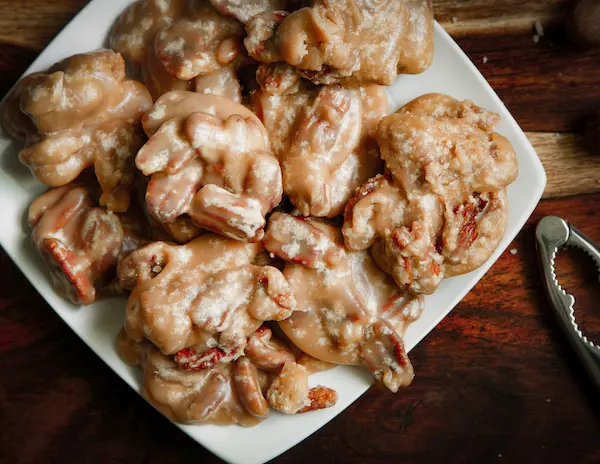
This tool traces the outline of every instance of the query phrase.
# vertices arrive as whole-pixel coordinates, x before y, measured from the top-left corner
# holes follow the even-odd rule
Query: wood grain
[[[512,0],[499,0],[495,1],[483,0],[434,0],[435,17],[452,36],[471,36],[527,32],[533,35],[533,23],[538,20],[543,26],[547,26],[559,23],[563,20],[572,2],[567,0],[526,1]]]

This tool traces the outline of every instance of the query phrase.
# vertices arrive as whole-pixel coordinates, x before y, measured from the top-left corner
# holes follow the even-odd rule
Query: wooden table
[[[459,306],[411,353],[417,376],[412,386],[395,395],[374,388],[315,435],[278,458],[276,462],[303,463],[307,461],[358,463],[384,462],[547,463],[600,463],[600,398],[560,332],[542,291],[533,242],[533,225],[545,214],[561,215],[600,243],[600,154],[589,154],[581,140],[581,124],[590,110],[600,105],[600,51],[579,51],[567,41],[563,24],[567,2],[563,0],[436,0],[436,16],[473,60],[521,124],[543,160],[549,178],[545,197],[515,242]],[[4,254],[0,254],[0,462],[52,463],[220,462],[143,402],[64,325]],[[4,94],[47,43],[88,1],[84,0],[0,0],[0,95]],[[576,295],[586,330],[600,339],[600,288],[594,266],[576,253],[559,256],[560,280]],[[545,34],[534,42],[534,23],[539,19]]]

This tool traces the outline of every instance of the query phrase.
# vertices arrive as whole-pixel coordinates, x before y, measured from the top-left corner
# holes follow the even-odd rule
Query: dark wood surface
[[[552,178],[545,196],[562,198],[543,200],[514,243],[508,250],[457,308],[411,353],[417,376],[412,386],[394,395],[374,388],[324,428],[276,460],[283,463],[326,462],[369,463],[397,462],[524,463],[600,463],[600,398],[561,333],[543,294],[533,242],[533,225],[545,214],[561,215],[600,243],[600,158],[586,151],[578,132],[587,113],[600,104],[600,51],[579,51],[569,44],[562,25],[568,2],[557,0],[538,1],[506,0],[440,0],[435,2],[437,15],[498,92],[536,146]],[[147,463],[220,462],[143,402],[64,325],[4,254],[0,253],[0,463]],[[56,33],[88,2],[84,0],[0,0],[0,96],[4,93]],[[600,340],[600,288],[597,271],[587,258],[571,252],[559,255],[559,280],[575,295],[585,330]],[[538,43],[533,42],[533,21],[544,23],[545,33]]]

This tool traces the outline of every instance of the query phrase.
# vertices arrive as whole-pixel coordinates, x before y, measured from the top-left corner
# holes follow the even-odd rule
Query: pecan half
[[[392,326],[381,320],[365,328],[365,335],[363,340],[360,345],[360,356],[364,360],[375,379],[380,382],[393,392],[397,392],[400,387],[408,386],[412,381],[414,377],[414,373],[412,365],[407,355],[402,338],[395,332]]]

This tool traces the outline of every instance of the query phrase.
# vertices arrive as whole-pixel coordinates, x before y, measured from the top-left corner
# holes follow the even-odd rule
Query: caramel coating
[[[301,6],[303,2],[302,0],[210,0],[211,4],[223,15],[230,16],[245,24],[252,18],[260,14],[276,10],[283,10],[292,11]]]
[[[127,211],[130,199],[130,189],[135,179],[134,156],[145,140],[138,124],[142,116],[152,105],[151,96],[142,84],[126,79],[124,62],[121,56],[111,51],[101,50],[85,54],[75,55],[57,64],[46,73],[37,73],[22,80],[8,98],[3,114],[3,124],[9,134],[26,140],[26,146],[19,154],[20,159],[38,180],[52,187],[65,185],[77,178],[85,168],[93,167],[103,192],[99,203],[116,212]]]
[[[498,115],[484,110],[467,101],[460,102],[446,95],[430,94],[421,97],[403,107],[395,114],[385,118],[380,122],[377,137],[386,166],[407,192],[409,197],[432,191],[444,201],[456,204],[455,199],[467,198],[473,192],[497,192],[516,179],[518,172],[516,157],[513,147],[507,139],[492,130],[499,121]]]
[[[255,16],[246,23],[246,30],[247,36],[244,40],[244,44],[250,56],[260,61],[267,63],[274,63],[282,60],[279,45],[276,39],[276,32],[283,21],[289,14],[287,11],[279,10],[274,11],[269,11]]]
[[[293,353],[283,342],[273,335],[270,328],[263,326],[250,336],[245,351],[246,357],[251,360],[254,365],[263,370],[275,373],[280,372],[286,362],[295,362],[296,360]]]
[[[120,52],[141,68],[143,80],[155,99],[170,91],[177,90],[193,90],[225,96],[239,101],[240,86],[235,71],[243,61],[243,46],[240,40],[244,32],[243,25],[233,19],[220,15],[208,1],[170,0],[141,0],[129,6],[120,16],[111,33],[110,40],[111,47]]]
[[[95,300],[98,287],[102,286],[115,268],[124,240],[124,232],[118,217],[94,205],[89,191],[84,187],[74,183],[46,192],[34,201],[29,210],[29,224],[33,227],[32,238],[35,246],[43,258],[49,270],[53,285],[57,293],[76,304],[90,304]]]
[[[156,349],[152,349],[144,366],[144,379],[143,396],[169,418],[175,421],[188,424],[211,423],[222,425],[237,424],[244,426],[254,426],[268,416],[268,408],[260,390],[256,387],[258,383],[252,370],[244,370],[245,362],[221,365],[213,368],[193,372],[180,370],[175,362]],[[253,393],[261,396],[253,397]]]
[[[157,33],[154,46],[158,59],[170,75],[183,80],[189,80],[199,75],[207,74],[217,70],[229,64],[240,55],[240,39],[244,31],[243,26],[238,22],[220,15],[208,2],[190,2],[188,7],[189,11],[188,15],[174,22]]]
[[[308,405],[309,388],[308,383],[308,374],[305,368],[293,362],[287,362],[279,374],[272,383],[267,393],[267,399],[271,407],[276,410],[285,414],[295,414],[303,408]]]
[[[246,25],[248,36],[244,43],[250,55],[257,60],[267,62],[284,61],[300,70],[304,76],[318,84],[339,84],[355,86],[371,83],[389,86],[399,73],[417,74],[428,68],[433,56],[433,14],[430,0],[410,0],[406,1],[388,0],[314,0],[311,7],[301,9],[281,18],[274,17],[272,12],[253,17]]]
[[[259,94],[257,99],[266,98],[271,95],[293,95],[300,91],[301,83],[301,77],[295,69],[283,62],[271,63],[273,64],[260,63],[256,72],[256,79],[264,95],[264,97]]]
[[[488,259],[500,242],[505,231],[508,213],[507,208],[506,187],[516,179],[518,171],[516,155],[509,141],[492,130],[499,121],[498,115],[481,109],[469,101],[458,101],[446,95],[429,94],[414,100],[380,122],[377,137],[389,175],[375,177],[361,187],[346,207],[343,231],[346,247],[357,252],[372,247],[373,256],[382,269],[392,275],[398,284],[413,293],[432,293],[438,286],[443,277],[463,274],[477,268]]]
[[[195,80],[195,91],[199,93],[216,95],[226,97],[238,103],[242,103],[242,91],[240,83],[237,76],[236,67],[232,65],[202,76],[198,76]]]
[[[267,250],[287,261],[284,273],[294,292],[300,312],[295,312],[289,319],[280,321],[279,325],[285,333],[301,350],[318,359],[337,364],[372,364],[371,359],[367,359],[363,345],[373,324],[383,321],[393,328],[396,337],[400,338],[409,324],[418,318],[422,311],[422,298],[408,295],[399,290],[391,278],[376,265],[368,252],[351,252],[344,248],[341,234],[338,228],[317,222],[275,212],[271,217],[264,241]]]
[[[143,120],[144,129],[151,138],[137,154],[136,165],[147,176],[151,176],[146,195],[149,214],[161,223],[171,223],[183,215],[188,215],[195,225],[241,241],[257,241],[262,238],[266,214],[282,200],[281,169],[271,150],[266,131],[259,119],[245,107],[223,97],[186,92],[172,92],[162,96]]]
[[[375,138],[378,122],[388,113],[389,107],[384,87],[374,85],[364,86],[358,89],[349,89],[338,86],[315,88],[302,84],[297,92],[287,95],[284,89],[279,96],[272,90],[255,92],[253,106],[264,123],[282,167],[284,191],[302,215],[334,217],[342,212],[345,205],[359,186],[383,168]],[[280,79],[280,87],[290,89],[286,79]]]
[[[179,91],[183,90],[222,96],[229,98],[239,103],[242,101],[241,86],[237,76],[237,63],[222,68],[210,73],[198,76],[194,79],[190,80],[184,80],[171,76],[165,69],[158,60],[155,53],[149,52],[146,60],[142,63],[141,68],[142,79],[144,83],[148,88],[155,100],[164,94],[171,91]]]
[[[14,139],[24,141],[37,135],[37,131],[33,122],[26,114],[21,111],[20,106],[21,99],[24,89],[27,89],[36,78],[37,74],[35,73],[24,77],[7,95],[3,103],[0,107],[0,124],[5,134]]]
[[[265,418],[269,413],[269,406],[262,392],[259,374],[258,370],[254,364],[246,357],[242,357],[236,361],[233,367],[233,379],[236,387],[240,395],[240,399],[248,411],[254,416],[258,418]]]
[[[118,276],[121,284],[133,290],[127,304],[125,329],[132,340],[139,341],[145,337],[166,354],[177,354],[178,362],[191,370],[202,369],[209,366],[234,359],[242,354],[249,335],[258,329],[263,321],[285,319],[295,310],[295,301],[288,283],[279,270],[269,266],[261,267],[250,264],[260,250],[260,245],[243,243],[212,234],[206,234],[184,245],[178,246],[157,242],[137,250],[121,261],[118,267]]]

